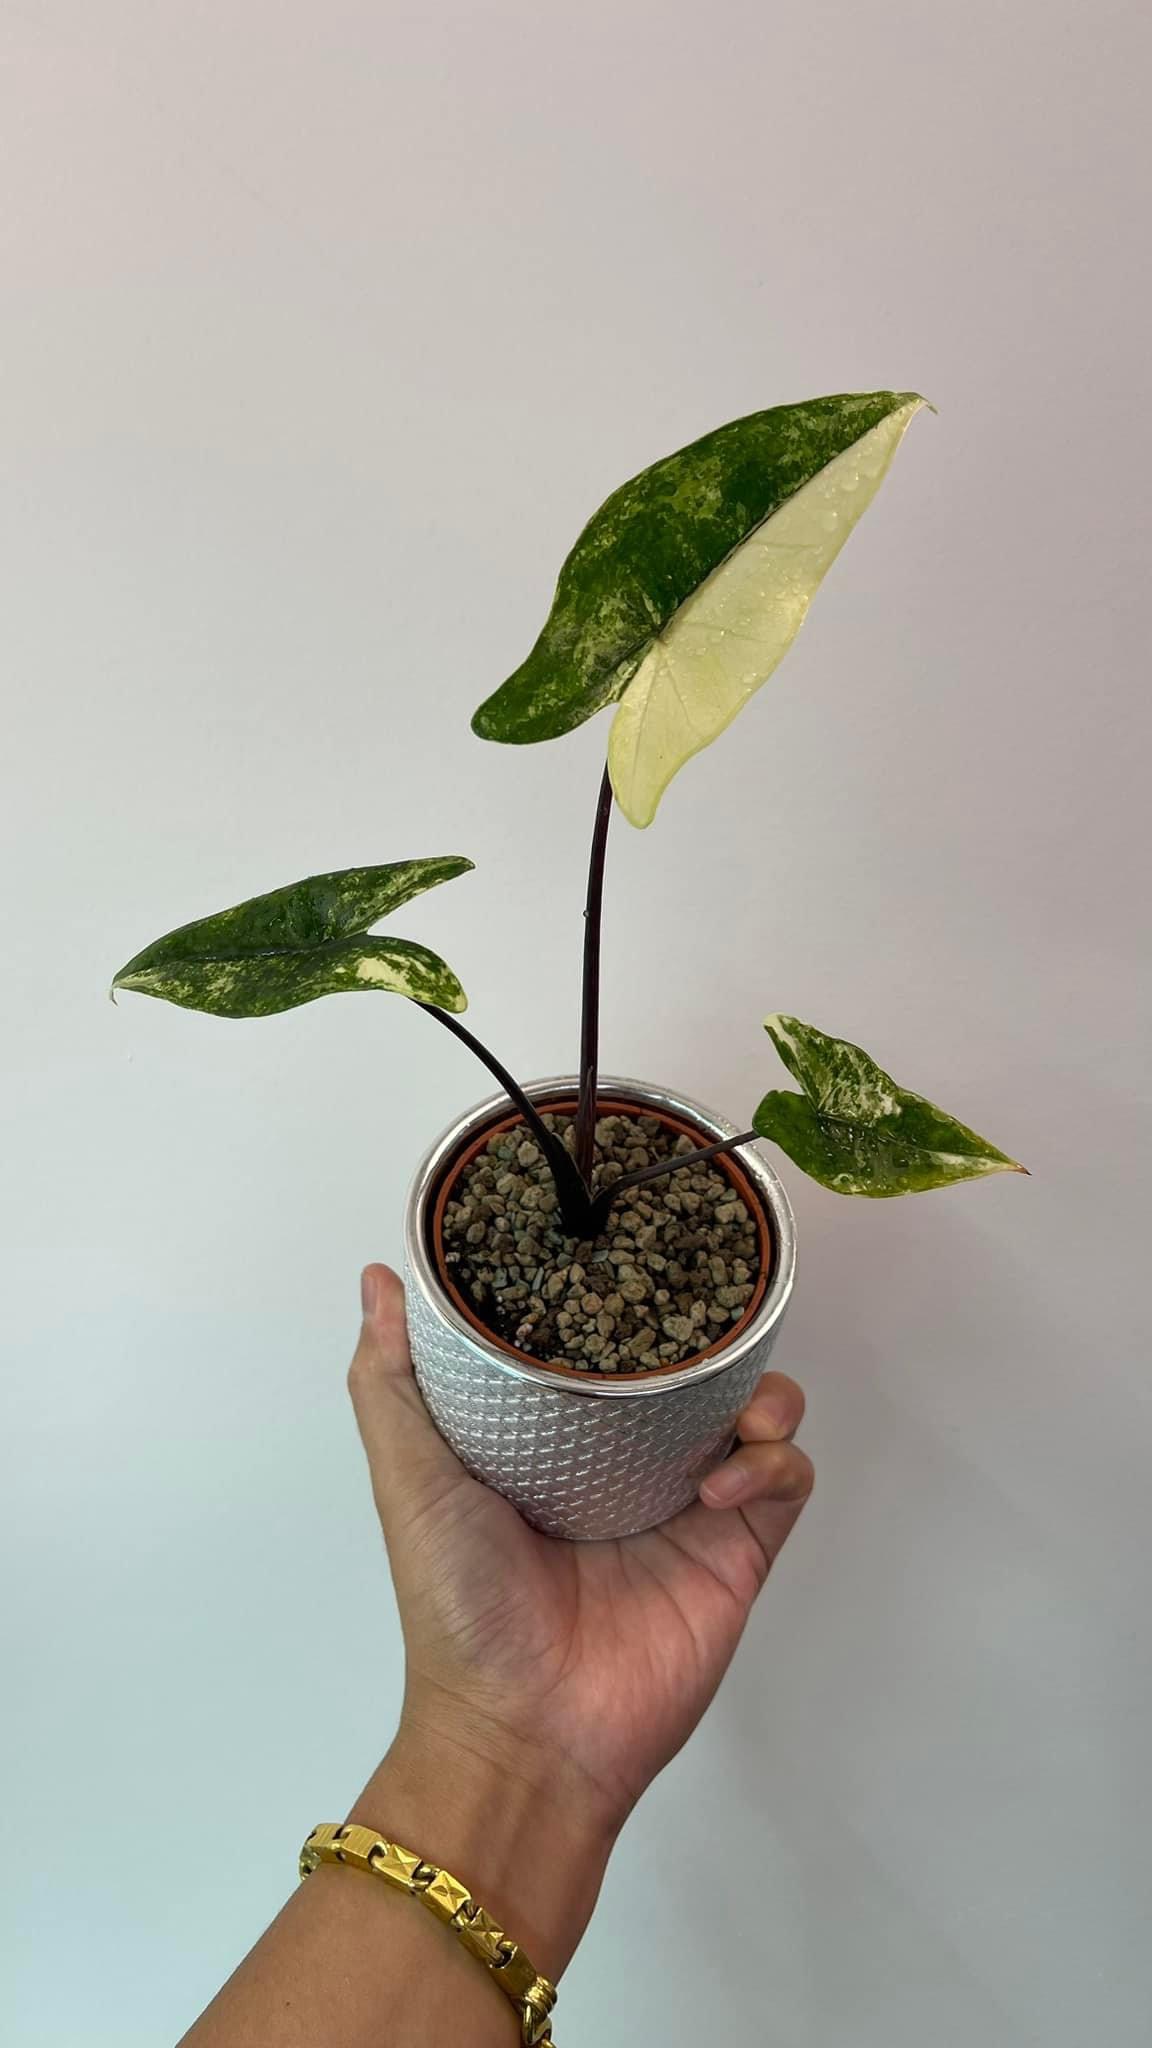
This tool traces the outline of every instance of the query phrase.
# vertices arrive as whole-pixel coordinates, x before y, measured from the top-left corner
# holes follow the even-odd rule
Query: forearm
[[[293,1897],[184,2040],[183,2048],[343,2048],[378,2048],[385,2039],[404,2044],[467,2040],[471,2048],[514,2048],[517,2017],[489,1973],[421,1904],[372,1876],[321,1865]],[[539,1971],[556,1982],[575,1949],[594,1907],[613,1839],[603,1826],[487,1756],[403,1732],[348,1814],[450,1871],[526,1951]]]

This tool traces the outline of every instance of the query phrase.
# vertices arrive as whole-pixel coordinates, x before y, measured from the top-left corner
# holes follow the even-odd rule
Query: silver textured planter
[[[748,1321],[711,1352],[664,1371],[596,1375],[525,1359],[475,1327],[452,1302],[439,1280],[431,1247],[431,1214],[444,1177],[471,1140],[510,1112],[505,1096],[480,1103],[450,1127],[430,1150],[413,1179],[405,1220],[407,1312],[416,1376],[433,1419],[470,1471],[512,1501],[529,1522],[552,1535],[585,1540],[624,1536],[655,1526],[692,1501],[703,1478],[728,1455],[738,1415],[764,1371],[794,1283],[795,1243],[793,1215],[780,1179],[755,1147],[743,1147],[738,1160],[766,1219],[772,1257],[763,1296]],[[634,1105],[638,1112],[668,1113],[692,1123],[704,1143],[735,1135],[736,1127],[678,1094],[641,1082],[604,1077],[599,1084],[602,1097]],[[534,1083],[526,1092],[541,1106],[575,1097],[577,1081],[563,1077]]]

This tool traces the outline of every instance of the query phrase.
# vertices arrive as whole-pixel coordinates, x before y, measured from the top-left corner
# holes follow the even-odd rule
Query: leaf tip
[[[989,1147],[989,1155],[986,1160],[985,1169],[988,1173],[1012,1173],[1032,1178],[1031,1170],[1021,1163]]]
[[[794,1027],[796,1022],[795,1018],[783,1013],[772,1013],[763,1019],[763,1027],[778,1050],[794,1044]]]
[[[656,813],[655,805],[645,813],[637,807],[631,808],[621,803],[619,807],[624,818],[634,829],[647,830],[654,820]]]
[[[470,723],[473,734],[483,740],[510,745],[528,744],[556,736],[567,728],[555,724],[546,706],[532,701],[524,702],[524,690],[520,683],[524,668],[516,671],[485,698],[473,713]]]
[[[445,962],[439,962],[447,978],[440,981],[441,992],[435,996],[429,995],[421,996],[409,991],[410,998],[425,1008],[442,1011],[451,1015],[459,1015],[469,1009],[469,998],[461,983]]]

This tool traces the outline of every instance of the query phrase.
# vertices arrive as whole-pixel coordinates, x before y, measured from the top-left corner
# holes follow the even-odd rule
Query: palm
[[[467,1670],[469,1689],[481,1686],[494,1716],[511,1720],[573,1761],[607,1795],[630,1803],[685,1740],[714,1693],[794,1511],[767,1503],[744,1512],[693,1505],[661,1528],[622,1540],[573,1544],[544,1536],[527,1525],[509,1504],[458,1469],[444,1497],[437,1488],[430,1556],[414,1557],[410,1656]],[[447,1674],[434,1667],[423,1674],[443,1684]]]

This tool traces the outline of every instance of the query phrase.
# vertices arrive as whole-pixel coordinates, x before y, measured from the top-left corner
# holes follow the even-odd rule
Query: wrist
[[[348,1819],[369,1825],[457,1877],[524,1949],[541,1972],[555,1982],[568,1963],[591,1916],[617,1832],[559,1771],[550,1774],[541,1758],[526,1754],[481,1723],[451,1732],[406,1712],[392,1747],[349,1812]]]

